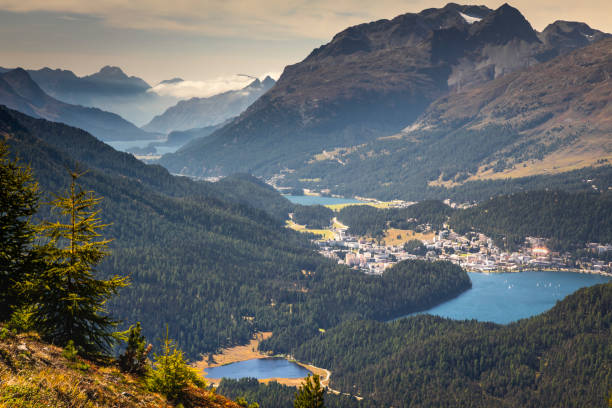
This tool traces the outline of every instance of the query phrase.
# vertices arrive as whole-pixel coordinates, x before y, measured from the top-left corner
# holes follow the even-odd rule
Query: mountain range
[[[145,139],[149,140],[158,138],[158,135],[144,131],[116,114],[104,111],[97,108],[92,108],[66,103],[56,99],[44,92],[25,70],[18,68],[0,73],[0,103],[12,109],[17,110],[33,117],[42,118],[57,122],[61,122],[84,129],[100,139],[108,141],[115,140],[132,140]]]
[[[236,171],[247,171],[285,181],[288,186],[304,185],[301,180],[321,180],[316,187],[344,193],[377,194],[391,183],[408,183],[423,175],[415,157],[424,163],[439,162],[439,153],[430,142],[437,138],[462,147],[462,139],[451,135],[463,126],[491,144],[502,138],[498,148],[484,146],[476,152],[470,151],[442,175],[426,168],[425,183],[463,180],[487,175],[485,167],[510,169],[515,163],[526,164],[524,160],[541,160],[542,155],[570,146],[568,129],[561,136],[545,139],[546,126],[563,119],[555,107],[555,97],[570,98],[583,91],[578,87],[564,94],[553,92],[544,83],[534,84],[529,105],[523,106],[511,88],[506,89],[501,83],[528,79],[515,73],[541,66],[541,79],[561,68],[567,58],[577,58],[584,62],[573,71],[577,76],[591,71],[589,58],[598,58],[599,74],[594,73],[588,90],[597,93],[600,86],[609,86],[609,70],[604,60],[609,44],[599,42],[610,36],[580,23],[560,21],[552,23],[541,32],[536,32],[518,10],[506,4],[495,10],[480,6],[466,6],[451,3],[440,9],[431,9],[351,27],[339,33],[328,43],[314,50],[302,62],[286,67],[277,84],[236,119],[206,138],[190,144],[189,148],[163,157],[161,163],[173,172],[198,176],[227,174]],[[499,113],[497,121],[483,120],[478,127],[467,125],[467,118],[455,118],[449,108],[447,124],[435,122],[446,100],[453,100],[458,113],[462,98],[481,95],[481,105],[495,97],[497,106],[512,105],[523,113],[500,131],[496,126],[511,112]],[[413,126],[420,131],[427,118],[429,127],[438,129],[436,137],[423,144],[414,135],[403,137]],[[532,149],[525,145],[517,150],[533,152],[522,158],[514,155],[513,143],[528,140],[543,147]],[[387,149],[379,153],[368,147],[380,142],[380,137],[392,137]],[[590,128],[606,128],[592,120],[605,121],[605,114],[588,114]],[[568,57],[568,53],[591,44],[593,49],[580,57]],[[443,150],[444,161],[449,164],[457,159]],[[593,157],[567,169],[593,164]],[[356,181],[341,191],[348,176]],[[505,165],[494,153],[507,154]],[[343,173],[342,177],[328,176],[328,172]],[[607,108],[597,105],[593,109],[601,113]],[[481,107],[474,101],[472,115]],[[580,144],[580,132],[571,143]],[[345,166],[347,157],[352,158],[352,166]],[[482,145],[469,135],[470,143]],[[369,182],[356,182],[364,175]],[[393,167],[388,162],[390,153],[393,157]],[[600,96],[596,104],[606,103]],[[535,106],[548,105],[548,109]]]
[[[472,189],[498,180],[504,186],[536,177],[549,179],[552,188],[552,176],[561,175],[565,183],[572,179],[585,179],[585,173],[569,173],[584,169],[592,172],[609,171],[612,158],[611,122],[612,108],[612,39],[606,39],[526,69],[502,76],[484,84],[445,96],[433,102],[415,122],[400,132],[349,148],[323,151],[310,156],[307,165],[293,173],[285,174],[284,182],[295,186],[300,180],[319,178],[316,182],[300,183],[317,190],[332,185],[339,194],[358,195],[391,198],[395,195],[408,199],[418,199],[427,196],[441,198],[461,189]]]
[[[179,102],[166,110],[163,114],[156,116],[142,128],[147,131],[167,134],[173,131],[182,131],[218,125],[228,119],[241,113],[256,100],[274,86],[275,82],[271,77],[267,76],[263,81],[256,79],[247,86],[239,90],[228,91],[206,98],[193,98]],[[169,83],[181,82],[178,78]]]
[[[161,96],[151,91],[151,86],[141,78],[126,75],[118,66],[104,66],[100,71],[93,74],[80,77],[69,70],[45,68],[27,71],[30,76],[41,88],[47,94],[61,101],[71,104],[97,108],[117,114],[134,123],[143,124],[150,120],[152,116],[175,104],[179,100],[171,96]],[[0,72],[10,70],[1,67]]]

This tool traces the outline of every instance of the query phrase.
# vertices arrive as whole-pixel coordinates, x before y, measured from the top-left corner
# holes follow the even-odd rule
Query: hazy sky
[[[441,7],[449,1],[402,0],[280,0],[53,0],[0,0],[0,66],[34,68],[46,67],[71,69],[79,75],[93,73],[104,65],[118,65],[130,75],[140,76],[153,85],[161,80],[176,77],[194,80],[206,80],[236,74],[262,75],[266,73],[280,73],[284,66],[300,61],[314,48],[329,41],[334,34],[348,26],[432,7]],[[559,19],[585,22],[594,28],[612,33],[612,0],[518,0],[509,3],[521,11],[537,30],[542,30],[547,24]],[[475,4],[484,4],[492,8],[498,8],[504,1],[479,1]]]

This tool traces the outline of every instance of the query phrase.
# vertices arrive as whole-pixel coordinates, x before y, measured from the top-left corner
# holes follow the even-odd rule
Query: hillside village
[[[583,257],[575,260],[569,253],[550,252],[545,246],[545,240],[533,237],[527,237],[525,242],[518,251],[512,252],[505,251],[495,245],[492,239],[481,233],[470,233],[462,236],[450,229],[432,231],[431,225],[426,224],[419,227],[424,232],[434,232],[433,239],[423,241],[423,251],[408,251],[405,245],[386,245],[381,241],[354,236],[347,233],[348,227],[335,224],[330,229],[333,233],[334,239],[316,240],[320,254],[365,273],[379,275],[396,263],[408,259],[446,260],[457,264],[471,272],[517,272],[525,270],[549,270],[601,274],[612,277],[612,262],[607,262],[596,257]],[[588,243],[585,249],[591,253],[601,255],[612,252],[612,244]]]

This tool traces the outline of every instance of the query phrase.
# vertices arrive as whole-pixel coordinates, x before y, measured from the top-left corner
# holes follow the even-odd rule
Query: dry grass
[[[349,206],[360,205],[369,205],[376,208],[388,208],[395,204],[395,203],[391,201],[389,202],[373,202],[353,203],[349,203],[335,204],[325,205],[325,207],[329,208],[336,212],[339,211],[344,208]]]
[[[41,342],[36,334],[14,334],[0,327],[0,408],[33,408],[62,407],[78,408],[101,407],[132,408],[138,407],[147,408],[171,407],[175,405],[158,394],[148,391],[143,379],[122,373],[112,364],[102,365],[76,357],[75,361],[67,360],[62,354],[61,348]],[[207,390],[190,387],[186,393],[185,406],[198,407],[239,407],[234,403]]]
[[[553,153],[545,157],[541,160],[524,163],[519,163],[512,168],[501,172],[495,173],[491,170],[485,171],[480,171],[475,175],[465,181],[475,180],[492,179],[517,178],[538,175],[548,175],[566,172],[586,167],[601,165],[598,160],[608,160],[607,164],[612,163],[612,154],[608,153],[588,151],[573,151],[569,148]]]
[[[297,231],[306,233],[310,233],[321,236],[320,240],[325,240],[334,239],[334,232],[328,229],[308,229],[303,225],[298,224],[290,220],[286,220],[286,227]]]
[[[432,241],[435,235],[433,232],[428,233],[424,234],[422,233],[418,233],[412,230],[392,229],[387,229],[385,233],[383,240],[386,246],[395,246],[402,245],[410,240],[417,239],[423,241]]]

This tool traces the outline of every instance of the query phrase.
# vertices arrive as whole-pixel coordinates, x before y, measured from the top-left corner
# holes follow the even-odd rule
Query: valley
[[[612,39],[612,26],[601,18],[612,6],[584,4],[547,8],[535,2],[519,9],[510,4],[448,5],[415,11],[415,4],[376,3],[240,4],[194,3],[109,5],[108,0],[71,6],[52,0],[44,4],[0,5],[4,43],[0,73],[0,407],[235,407],[258,408],[592,407],[612,404]],[[575,15],[589,22],[560,20]]]

